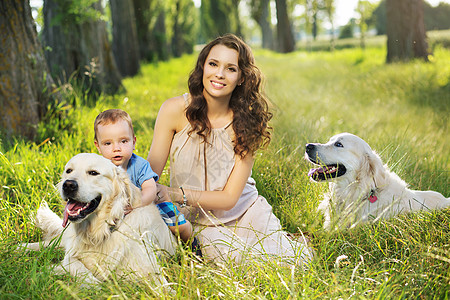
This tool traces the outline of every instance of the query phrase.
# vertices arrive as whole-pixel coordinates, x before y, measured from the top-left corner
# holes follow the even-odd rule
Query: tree
[[[261,29],[262,37],[262,47],[266,49],[274,49],[273,32],[270,19],[270,0],[252,0],[250,3],[250,10],[252,18],[255,20]]]
[[[168,7],[172,5],[173,0],[169,1],[157,0],[133,0],[136,22],[136,26],[141,60],[150,61],[167,60],[170,56],[170,49],[168,33],[166,22]]]
[[[435,7],[431,6],[428,2],[424,2],[424,16],[425,28],[428,30],[443,30],[450,29],[450,18],[448,17],[450,14],[450,4],[441,2]],[[386,34],[386,0],[382,0],[378,6],[375,10],[370,21],[375,25],[378,35]]]
[[[331,34],[331,47],[334,48],[334,19],[335,7],[334,0],[304,0],[306,25],[306,31],[311,33],[314,40],[316,40],[319,33],[319,29],[322,22],[326,21],[327,18],[331,25],[332,36]]]
[[[240,20],[239,9],[240,0],[232,0],[232,5],[234,16],[235,24],[236,28],[235,30],[235,34],[239,36],[242,36],[242,28]]]
[[[221,35],[232,32],[232,33],[236,33],[238,30],[238,20],[236,20],[236,15],[239,15],[234,11],[239,8],[234,6],[234,0],[201,0],[201,25],[202,33],[205,39],[209,40]]]
[[[287,5],[286,0],[276,0],[277,20],[277,34],[278,48],[277,46],[278,51],[282,53],[286,53],[291,52],[295,50],[295,43],[292,29],[288,13]]]
[[[319,22],[319,17],[320,5],[319,0],[305,0],[305,9],[306,27],[307,31],[311,31],[314,40],[316,40],[318,34]]]
[[[138,73],[140,66],[139,60],[140,60],[139,46],[137,36],[136,21],[134,13],[133,0],[110,0],[113,38],[113,51],[116,62],[121,75],[124,76],[132,76]]]
[[[121,86],[121,77],[116,64],[106,30],[106,25],[102,18],[103,11],[100,0],[45,0],[43,9],[44,19],[43,40],[46,47],[45,55],[51,71],[61,82],[65,82],[70,75],[75,74],[79,80],[89,92],[100,92],[115,93]]]
[[[333,50],[335,46],[335,34],[334,21],[335,7],[334,0],[324,0],[324,2],[323,4],[329,21],[331,25],[331,42],[330,40],[331,45],[331,49]]]
[[[420,58],[428,62],[428,48],[424,23],[423,14],[423,0],[387,0],[386,3],[387,29],[387,62],[406,61],[416,58]]]
[[[382,35],[386,34],[386,26],[387,22],[386,17],[386,0],[382,0],[379,4],[375,9],[369,21],[370,23],[374,23],[378,35]]]
[[[8,137],[14,134],[19,134],[32,139],[36,134],[36,126],[46,112],[47,105],[56,99],[53,93],[54,86],[52,78],[49,73],[42,47],[38,39],[34,22],[31,15],[31,9],[28,0],[3,0],[0,4],[0,30],[1,34],[0,45],[0,105],[2,109],[0,116],[0,126]]]
[[[153,19],[157,19],[154,12],[154,3],[159,0],[133,0],[133,4],[134,12],[136,23],[136,31],[139,48],[139,53],[140,59],[148,61],[152,61],[152,52],[150,38],[150,29]]]
[[[425,2],[424,5],[424,17],[425,27],[429,30],[445,30],[450,29],[450,4],[448,3],[441,2],[435,7],[433,7],[429,4]]]
[[[365,49],[365,37],[368,27],[368,21],[373,12],[376,6],[367,0],[359,0],[356,9],[360,17],[358,21],[359,26],[360,30],[360,44],[362,49]]]
[[[155,58],[161,60],[165,60],[169,59],[170,55],[169,47],[170,48],[167,36],[166,19],[166,13],[165,9],[160,9],[155,24],[151,33],[151,40],[154,50]]]
[[[351,18],[347,24],[341,27],[339,37],[337,38],[341,39],[352,38],[354,37],[355,18]]]
[[[172,45],[172,54],[176,57],[180,57],[184,53],[192,53],[195,42],[195,28],[196,12],[194,4],[191,0],[175,0],[172,6],[172,19],[173,23],[172,40],[171,47]]]

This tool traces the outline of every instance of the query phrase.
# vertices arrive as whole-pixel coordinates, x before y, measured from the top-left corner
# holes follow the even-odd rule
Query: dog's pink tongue
[[[65,208],[63,216],[63,220],[62,227],[66,227],[68,220],[68,213],[66,209]]]
[[[62,223],[63,227],[66,227],[67,223],[69,220],[69,213],[67,211],[67,204],[65,210],[64,208],[64,212],[63,225]]]
[[[77,205],[77,202],[70,200],[69,200],[66,205],[64,211],[63,217],[63,221],[62,226],[65,228],[68,222],[69,212],[70,211]]]

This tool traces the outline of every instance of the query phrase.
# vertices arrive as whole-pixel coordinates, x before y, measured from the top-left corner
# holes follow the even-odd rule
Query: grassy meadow
[[[316,255],[307,271],[298,266],[288,268],[278,267],[270,262],[253,262],[231,267],[197,262],[181,248],[179,255],[164,264],[164,272],[173,289],[174,294],[164,294],[145,280],[137,282],[114,278],[96,288],[86,287],[74,277],[51,275],[51,267],[64,256],[61,250],[49,248],[37,253],[26,253],[16,248],[19,243],[39,240],[42,234],[33,226],[33,214],[44,199],[53,209],[61,214],[63,206],[54,187],[66,162],[78,152],[96,152],[93,142],[93,122],[96,115],[105,109],[118,107],[128,111],[133,119],[137,138],[136,154],[146,157],[149,149],[158,108],[165,99],[184,93],[187,88],[187,77],[197,57],[191,55],[161,63],[142,65],[140,75],[123,80],[126,92],[113,97],[102,97],[95,106],[88,106],[76,90],[69,85],[63,88],[67,102],[62,104],[39,127],[39,140],[35,144],[20,139],[0,141],[0,299],[250,299],[450,299],[450,210],[403,215],[393,219],[330,233],[322,230],[322,219],[315,210],[327,185],[310,182],[307,176],[310,166],[303,158],[305,144],[309,142],[326,142],[330,136],[342,132],[351,132],[365,139],[389,166],[415,189],[432,189],[450,197],[450,134],[449,127],[450,105],[450,50],[437,46],[429,64],[417,61],[406,64],[384,65],[386,50],[382,47],[359,49],[346,49],[333,52],[297,52],[284,55],[255,50],[257,64],[265,75],[264,85],[274,113],[272,142],[267,149],[258,153],[253,172],[260,194],[266,197],[287,231],[295,232],[299,229],[310,234]],[[348,256],[335,266],[336,259],[342,255]],[[163,174],[162,182],[168,183],[168,174]]]

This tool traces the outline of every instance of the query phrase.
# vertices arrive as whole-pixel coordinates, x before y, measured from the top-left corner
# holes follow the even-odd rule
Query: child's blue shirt
[[[127,173],[130,178],[132,183],[136,186],[141,189],[142,184],[143,182],[152,178],[156,181],[160,178],[152,169],[148,161],[137,155],[133,153],[129,161],[127,168]],[[183,214],[179,212],[177,208],[170,202],[164,202],[156,205],[163,219],[168,226],[172,226],[181,225],[186,223],[186,221]]]
[[[136,186],[141,189],[142,184],[143,182],[152,178],[156,181],[160,178],[152,169],[148,161],[141,157],[133,153],[129,161],[127,168],[127,172],[132,182]]]

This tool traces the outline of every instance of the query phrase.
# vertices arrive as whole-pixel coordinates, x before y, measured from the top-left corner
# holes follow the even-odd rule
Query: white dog
[[[319,210],[323,212],[325,218],[324,227],[330,230],[333,226],[354,226],[362,222],[384,218],[388,218],[398,214],[412,211],[436,209],[450,206],[450,198],[446,198],[438,192],[430,191],[417,191],[408,189],[407,184],[385,166],[379,157],[363,139],[348,133],[342,133],[332,137],[327,144],[311,143],[306,145],[305,158],[320,167],[310,170],[309,175],[314,181],[329,181],[329,192],[324,195],[324,199],[319,206]]]
[[[131,182],[126,172],[107,159],[97,154],[83,153],[75,156],[66,164],[62,179],[58,185],[61,196],[67,202],[62,219],[49,209],[48,205],[44,202],[38,210],[36,216],[36,225],[44,231],[44,246],[48,245],[52,239],[62,233],[60,246],[65,249],[65,255],[61,264],[56,269],[57,274],[68,272],[74,276],[83,276],[86,283],[96,283],[109,277],[112,272],[120,276],[130,276],[136,278],[149,276],[154,279],[157,285],[163,285],[167,283],[161,272],[158,257],[165,253],[173,254],[175,250],[174,237],[162,219],[155,205],[151,205],[134,209],[125,217],[125,208],[130,205],[133,207],[140,202],[141,193]],[[28,249],[39,250],[39,243],[25,244]]]

